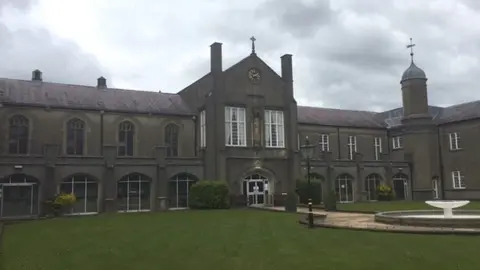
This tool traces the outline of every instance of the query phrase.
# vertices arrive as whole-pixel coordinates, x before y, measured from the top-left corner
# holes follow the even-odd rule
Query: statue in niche
[[[261,122],[260,113],[261,112],[258,111],[254,112],[253,129],[253,137],[254,147],[260,147],[261,145]]]

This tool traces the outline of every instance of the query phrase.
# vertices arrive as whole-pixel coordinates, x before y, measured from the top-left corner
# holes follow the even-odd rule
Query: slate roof
[[[7,79],[0,79],[0,102],[6,104],[10,103],[15,104],[56,108],[68,108],[124,112],[179,115],[190,115],[194,114],[179,95],[168,93],[161,93],[149,91],[138,91],[112,88],[98,89],[97,87],[65,84],[47,82]]]
[[[178,94],[131,90],[112,88],[99,89],[94,86],[85,86],[26,80],[4,79],[0,78],[0,103],[57,108],[70,108],[90,110],[99,110],[121,112],[158,114],[169,115],[194,115],[197,113],[190,109],[184,100]],[[335,109],[303,106],[298,106],[298,123],[308,124],[347,127],[386,128],[388,120],[392,117],[388,112],[399,110],[398,108],[390,111],[380,112]],[[474,101],[443,108],[432,106],[430,111],[436,123],[441,124],[480,118],[480,101]]]

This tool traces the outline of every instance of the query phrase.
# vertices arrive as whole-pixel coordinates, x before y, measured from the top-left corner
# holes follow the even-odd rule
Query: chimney
[[[221,43],[216,42],[211,45],[211,72],[213,73],[220,72],[224,71],[222,69],[222,43]]]
[[[97,88],[107,88],[107,86],[106,79],[102,76],[103,77],[99,77],[97,80]]]
[[[33,71],[32,74],[32,81],[42,81],[42,72],[39,70],[37,69]]]
[[[284,81],[288,82],[292,82],[293,80],[293,76],[292,59],[292,55],[290,54],[286,54],[281,57],[281,75]]]

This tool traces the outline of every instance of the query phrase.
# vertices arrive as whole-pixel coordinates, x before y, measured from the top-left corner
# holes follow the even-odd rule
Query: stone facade
[[[444,108],[428,106],[426,76],[413,62],[402,78],[400,88],[403,95],[403,108],[379,113],[297,106],[293,89],[292,55],[281,56],[281,74],[277,74],[253,52],[241,61],[227,69],[222,68],[222,44],[214,42],[211,46],[211,69],[209,73],[176,94],[161,93],[110,88],[105,78],[99,77],[96,86],[81,86],[44,82],[40,71],[34,70],[31,80],[0,79],[0,209],[0,218],[41,215],[45,210],[41,203],[61,191],[74,191],[79,199],[72,212],[79,214],[122,211],[156,211],[188,207],[188,186],[203,179],[227,181],[235,205],[260,204],[284,205],[286,194],[295,192],[295,181],[306,176],[306,163],[299,150],[306,138],[315,145],[315,153],[310,163],[313,177],[329,180],[335,186],[339,202],[375,200],[374,187],[382,182],[394,187],[398,199],[480,199],[480,182],[474,178],[480,174],[475,140],[480,132],[480,103],[476,102]]]

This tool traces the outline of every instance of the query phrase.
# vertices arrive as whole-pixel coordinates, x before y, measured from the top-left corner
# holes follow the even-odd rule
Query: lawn
[[[132,270],[155,269],[178,270],[188,269],[203,270],[217,269],[224,270],[258,270],[326,269],[331,270],[394,269],[425,270],[478,269],[478,249],[479,237],[413,235],[403,234],[393,234],[327,229],[308,229],[298,224],[298,215],[250,210],[229,210],[225,211],[175,211],[163,213],[116,214],[93,217],[68,218],[29,222],[7,226],[3,236],[1,262],[6,270],[36,269],[55,270],[97,270],[113,269]]]
[[[353,203],[337,204],[337,209],[347,211],[380,211],[378,212],[385,211],[411,210],[419,210],[432,209],[441,210],[431,206],[422,201],[393,201],[391,202],[369,202]],[[467,205],[463,207],[456,209],[469,209],[480,210],[480,202],[476,201],[477,202],[471,202]]]

